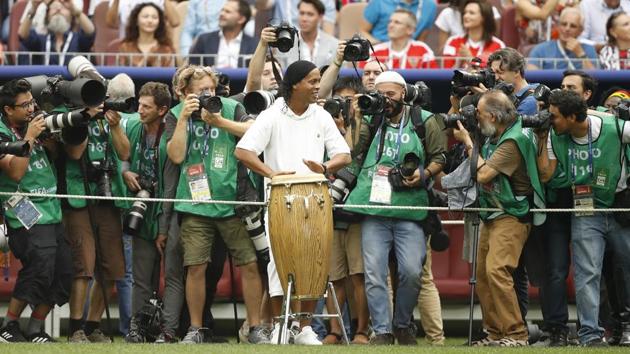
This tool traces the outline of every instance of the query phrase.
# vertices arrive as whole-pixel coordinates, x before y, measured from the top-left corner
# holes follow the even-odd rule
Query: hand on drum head
[[[326,172],[323,164],[322,163],[311,160],[309,160],[303,159],[303,163],[312,171],[315,173],[322,174]]]
[[[275,176],[284,175],[288,175],[295,174],[295,171],[274,171],[270,173],[269,178],[273,178]]]

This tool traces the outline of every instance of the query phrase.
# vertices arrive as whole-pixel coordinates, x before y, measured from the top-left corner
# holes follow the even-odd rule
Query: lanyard
[[[204,160],[208,153],[209,149],[208,143],[209,135],[211,129],[209,125],[206,123],[203,125],[205,126],[204,131],[204,139],[203,137],[204,144],[202,149],[201,150],[201,154],[202,160]],[[189,134],[192,137],[195,133],[194,129],[193,120],[191,117],[188,122],[188,126]],[[190,142],[188,145],[187,151],[187,155],[191,154],[190,153]],[[192,139],[188,140],[192,142]]]
[[[156,174],[156,171],[158,171],[157,164],[158,159],[159,161],[159,151],[158,147],[164,127],[164,122],[161,122],[156,135],[155,139],[151,148],[148,147],[144,126],[141,132],[141,145],[140,154],[141,158],[140,161],[144,162],[145,151],[149,149],[154,150],[154,152],[151,158],[152,175],[152,179]],[[141,171],[143,170],[144,164],[138,169]]]
[[[394,157],[394,162],[397,163],[399,154],[402,133],[405,122],[405,115],[403,115],[401,119],[397,137],[396,140],[396,149]],[[380,151],[380,144],[381,140],[380,138],[380,134],[383,134],[384,129],[386,135],[386,130],[381,127],[378,132],[376,136],[378,139],[377,151]]]
[[[68,50],[71,42],[73,38],[73,32],[69,32],[61,51],[59,55],[58,65],[63,66],[65,61],[65,57]],[[46,43],[45,60],[44,65],[49,65],[52,46],[52,41],[51,36],[49,33],[46,38]]]
[[[568,68],[571,70],[575,70],[575,67],[573,63],[572,59],[569,58],[566,52],[560,43],[559,39],[557,42],[557,45],[560,52],[567,61]],[[554,65],[554,69],[556,66],[557,65]]]
[[[589,172],[592,182],[593,178],[593,162],[592,143],[592,139],[591,122],[589,118],[588,123],[588,150]],[[577,167],[574,164],[574,157],[573,153],[574,149],[573,148],[568,152],[569,158],[569,163],[571,167],[571,181],[574,186],[576,177],[576,171]],[[570,136],[571,145],[574,145],[573,140]]]

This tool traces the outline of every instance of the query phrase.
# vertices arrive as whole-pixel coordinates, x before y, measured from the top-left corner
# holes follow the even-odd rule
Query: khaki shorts
[[[219,236],[223,239],[233,258],[235,265],[239,266],[255,262],[257,258],[254,246],[243,224],[239,218],[235,217],[221,219],[217,219],[189,214],[183,214],[180,230],[180,238],[184,253],[184,266],[197,265],[210,262],[212,257],[210,257],[215,237]]]
[[[352,223],[348,230],[335,230],[333,238],[329,275],[330,281],[334,281],[342,279],[350,275],[360,274],[364,273],[361,242],[361,227],[360,223]]]
[[[118,280],[123,278],[125,274],[125,264],[123,250],[121,214],[119,209],[111,205],[96,205],[94,209],[94,223],[99,232],[99,240],[100,264],[105,280]],[[73,259],[75,278],[82,277],[92,278],[94,274],[96,256],[95,241],[90,220],[88,209],[63,209],[63,222],[66,233],[66,239],[70,246]]]

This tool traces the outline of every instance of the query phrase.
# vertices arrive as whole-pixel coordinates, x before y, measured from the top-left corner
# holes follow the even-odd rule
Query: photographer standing
[[[623,279],[620,292],[626,303],[630,289],[630,263],[627,258],[630,253],[630,228],[619,223],[619,216],[624,214],[583,212],[578,209],[602,209],[614,207],[618,194],[626,189],[628,176],[627,167],[626,145],[630,142],[630,128],[621,120],[587,115],[587,104],[579,93],[563,90],[551,93],[549,111],[552,115],[553,131],[540,133],[538,163],[541,179],[565,187],[571,187],[574,212],[571,216],[571,247],[575,272],[576,303],[580,327],[578,334],[581,345],[589,347],[604,347],[609,345],[604,339],[604,329],[599,325],[600,291],[603,261],[606,248],[611,250],[617,273]],[[630,318],[621,319],[627,326]]]
[[[476,272],[477,280],[477,294],[481,303],[484,327],[488,332],[488,337],[473,343],[478,346],[496,346],[515,347],[528,345],[528,333],[520,311],[514,287],[513,273],[518,265],[522,250],[533,224],[538,225],[544,221],[544,215],[530,214],[530,207],[544,207],[544,198],[543,189],[538,177],[536,162],[536,148],[531,138],[524,134],[520,119],[517,118],[516,109],[511,101],[503,92],[491,90],[483,94],[477,106],[479,127],[482,135],[487,138],[476,161],[477,171],[476,181],[480,184],[479,199],[481,208],[501,208],[499,212],[481,212],[482,225],[480,230]],[[454,137],[465,145],[468,156],[473,157],[478,155],[473,152],[473,140],[459,120],[458,129],[454,130]]]
[[[168,86],[162,83],[150,82],[142,86],[139,92],[139,104],[138,111],[140,119],[128,119],[126,127],[126,134],[132,147],[129,161],[130,167],[128,171],[123,172],[123,178],[131,195],[143,198],[154,198],[162,196],[163,180],[163,175],[162,171],[166,160],[166,141],[161,139],[164,129],[164,118],[170,108],[171,98]],[[138,220],[138,215],[130,214],[125,221],[125,227],[135,232],[133,239],[133,278],[132,311],[134,315],[148,302],[156,288],[156,281],[159,277],[160,271],[160,255],[167,256],[164,251],[167,236],[159,233],[159,219],[161,212],[161,203],[153,202],[143,202],[147,206],[143,214],[143,219]],[[129,335],[125,338],[129,342],[142,342],[146,340],[138,330],[138,318],[132,318]],[[174,336],[174,332],[167,332],[171,334],[171,340]],[[133,206],[131,212],[138,212]],[[165,302],[164,307],[171,305]]]
[[[219,112],[210,112],[211,106],[200,103],[200,96],[204,95],[204,101],[209,101],[208,96],[214,96],[218,80],[216,74],[207,68],[191,65],[180,72],[177,85],[178,94],[185,95],[177,121],[166,120],[167,154],[173,163],[181,166],[176,195],[177,199],[212,200],[235,200],[237,192],[237,161],[233,157],[237,138],[242,136],[252,123],[241,121],[245,115],[242,105],[232,99],[220,98],[221,108]],[[262,294],[262,285],[256,261],[257,257],[254,246],[242,222],[235,215],[233,205],[177,202],[174,208],[182,216],[180,234],[184,255],[184,265],[187,269],[186,296],[191,324],[182,343],[187,344],[203,343],[206,333],[202,327],[202,314],[206,297],[206,268],[211,260],[211,253],[216,238],[222,238],[233,256],[236,265],[240,267],[248,322],[250,326],[249,343],[264,343],[268,341],[266,330],[261,326],[259,313]]]
[[[121,209],[127,209],[127,202],[106,200],[94,201],[83,199],[68,199],[62,201],[64,225],[73,256],[74,276],[70,301],[70,335],[67,341],[77,343],[86,343],[90,342],[105,343],[111,342],[100,329],[100,322],[105,309],[106,300],[104,294],[109,298],[114,286],[114,281],[125,278],[125,268],[122,236]],[[70,195],[84,195],[125,197],[126,192],[120,169],[120,162],[129,159],[129,142],[120,125],[121,114],[113,110],[104,111],[100,107],[87,109],[92,118],[85,129],[89,132],[87,150],[77,162],[62,155],[58,160],[57,167],[60,178],[60,190]],[[83,313],[88,295],[89,281],[94,279],[89,296],[90,301],[87,316]],[[118,86],[118,90],[126,89]],[[118,97],[119,93],[111,95]]]
[[[351,193],[346,203],[360,205],[368,204],[402,206],[429,206],[425,184],[428,179],[440,172],[444,163],[445,138],[435,120],[422,117],[426,130],[426,138],[423,142],[415,130],[412,116],[418,108],[409,108],[404,105],[404,99],[406,83],[401,75],[392,71],[385,71],[377,77],[375,83],[379,98],[372,99],[384,102],[383,109],[372,117],[382,116],[382,121],[373,139],[369,144],[356,187]],[[376,334],[369,344],[394,344],[394,335],[400,345],[417,345],[411,321],[411,317],[418,300],[423,265],[426,257],[426,240],[421,223],[426,217],[427,211],[411,212],[400,209],[373,209],[351,207],[346,210],[366,215],[362,225],[362,244],[366,291],[373,328]],[[393,320],[389,307],[387,281],[389,253],[393,247],[398,264],[398,283]],[[416,159],[417,166],[403,175],[401,162]]]
[[[40,330],[49,312],[55,304],[61,306],[67,302],[70,294],[72,274],[72,261],[69,247],[65,239],[59,199],[51,197],[21,197],[4,195],[0,197],[6,210],[5,215],[10,249],[22,264],[8,307],[6,318],[8,322],[0,331],[0,342],[19,342],[30,341],[38,343],[53,342],[52,338]],[[28,142],[28,153],[22,157],[10,154],[0,156],[0,192],[15,192],[53,194],[57,193],[57,179],[46,150],[40,136],[47,128],[42,114],[32,118],[36,103],[31,93],[31,85],[25,80],[14,80],[4,84],[0,90],[0,105],[2,114],[0,124],[0,141],[4,143],[23,141]],[[75,159],[79,158],[85,148],[85,136],[75,136],[75,145],[63,145],[69,156]],[[32,306],[32,314],[25,332],[20,331],[18,320],[27,305]]]
[[[525,78],[525,72],[526,62],[524,57],[515,49],[507,47],[496,51],[489,56],[488,60],[488,64],[498,80],[505,83],[513,85],[516,102],[515,104],[517,113],[531,115],[537,113],[537,102],[533,95],[533,92],[537,85],[528,83]]]

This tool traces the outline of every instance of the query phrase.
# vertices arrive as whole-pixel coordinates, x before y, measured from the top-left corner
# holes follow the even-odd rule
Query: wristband
[[[323,174],[326,175],[328,170],[327,166],[323,163],[321,164],[323,168],[324,169]]]
[[[333,60],[333,64],[339,68],[341,68],[342,63],[339,63],[335,60]]]

